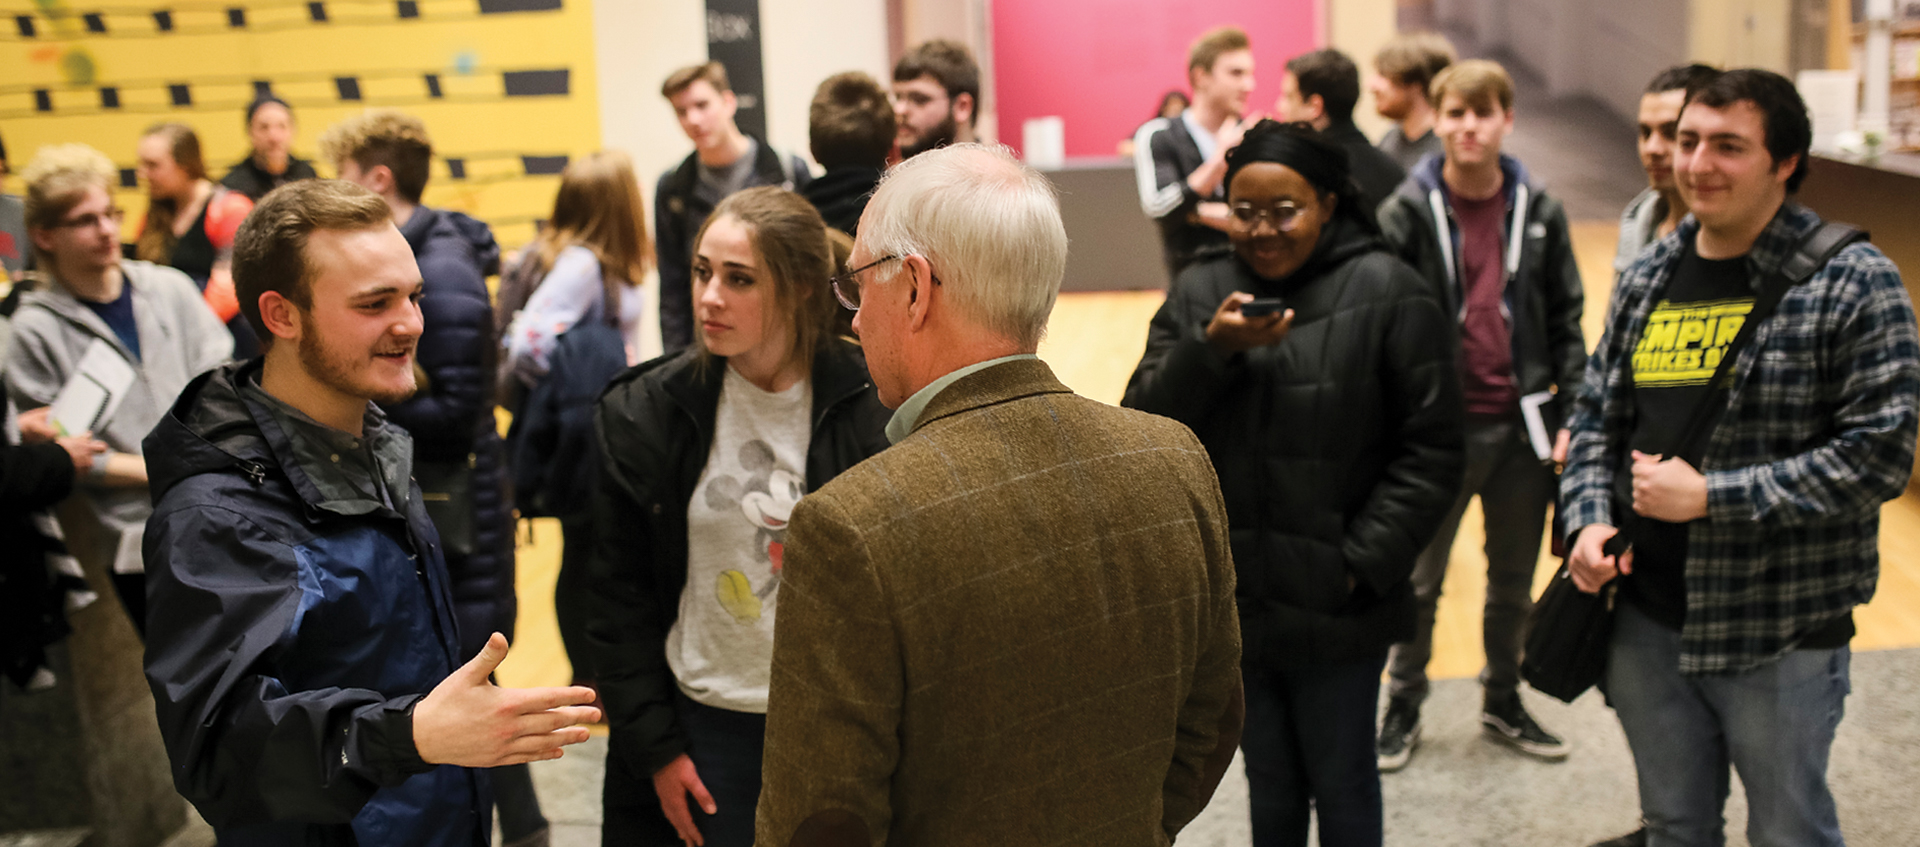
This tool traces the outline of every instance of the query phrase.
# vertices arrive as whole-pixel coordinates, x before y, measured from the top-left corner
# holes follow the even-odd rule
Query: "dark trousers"
[[[573,680],[578,683],[593,682],[597,677],[589,664],[585,632],[586,603],[590,595],[590,588],[587,583],[587,570],[594,539],[591,520],[585,516],[560,518],[562,541],[561,563],[555,586],[555,613],[565,652],[573,670]]]
[[[676,692],[674,710],[688,741],[688,752],[700,779],[714,800],[717,814],[708,816],[688,794],[688,808],[708,847],[753,847],[755,832],[755,816],[761,784],[766,715],[729,711],[699,704]],[[680,847],[682,843],[663,813],[650,773],[641,773],[615,756],[608,756],[603,789],[603,847]]]
[[[1249,783],[1253,842],[1256,847],[1306,846],[1310,814],[1318,817],[1319,844],[1325,847],[1380,847],[1383,837],[1382,799],[1375,749],[1374,715],[1385,655],[1365,662],[1282,670],[1253,669],[1245,672],[1247,713],[1241,746]]]
[[[541,810],[528,767],[525,763],[493,768],[490,774],[493,784],[496,808],[504,842],[510,843],[550,827]]]
[[[1430,690],[1426,669],[1432,653],[1432,632],[1451,549],[1469,501],[1478,494],[1484,515],[1487,586],[1483,615],[1483,645],[1487,661],[1482,677],[1487,701],[1512,697],[1520,682],[1519,664],[1526,620],[1532,608],[1531,588],[1548,509],[1554,499],[1555,477],[1533,452],[1520,422],[1469,418],[1466,429],[1466,469],[1462,489],[1432,542],[1418,557],[1412,579],[1416,602],[1415,639],[1394,646],[1391,653],[1389,692],[1392,697],[1420,704]]]
[[[147,578],[145,572],[139,573],[112,573],[111,579],[115,592],[128,615],[137,634],[144,644],[146,621],[147,597]]]

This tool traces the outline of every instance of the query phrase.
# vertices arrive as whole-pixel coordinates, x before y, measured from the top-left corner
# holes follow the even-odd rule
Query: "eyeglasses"
[[[888,255],[843,273],[830,277],[831,288],[836,298],[843,307],[851,311],[857,311],[860,307],[860,290],[856,279],[857,275],[883,263],[901,258],[899,255]]]
[[[1283,232],[1290,232],[1297,228],[1301,220],[1302,209],[1290,201],[1284,201],[1270,206],[1259,207],[1247,202],[1239,202],[1232,205],[1231,214],[1240,226],[1250,230],[1263,220],[1270,220],[1277,230]]]
[[[104,222],[110,222],[112,226],[117,227],[124,221],[125,211],[119,208],[111,208],[105,214],[91,213],[69,220],[62,221],[53,225],[52,229],[91,229],[99,226]]]
[[[858,311],[861,303],[861,291],[855,276],[885,262],[905,258],[900,255],[889,255],[830,278],[831,288],[836,298],[843,307],[851,311]],[[930,274],[930,278],[935,285],[943,284],[937,275]]]

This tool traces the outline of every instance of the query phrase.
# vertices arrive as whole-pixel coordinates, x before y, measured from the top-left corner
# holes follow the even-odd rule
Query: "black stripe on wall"
[[[566,68],[557,70],[517,71],[503,72],[505,94],[510,97],[567,95],[569,91],[569,72]]]
[[[478,0],[481,14],[490,14],[561,10],[563,0]]]

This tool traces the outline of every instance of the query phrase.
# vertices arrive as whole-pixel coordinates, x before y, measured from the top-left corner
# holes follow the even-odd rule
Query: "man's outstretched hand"
[[[488,679],[508,654],[508,640],[496,631],[476,657],[452,673],[416,704],[413,714],[414,742],[421,759],[431,764],[451,764],[466,767],[491,767],[560,758],[564,746],[588,740],[589,732],[582,724],[600,721],[600,710],[586,706],[596,698],[594,690],[584,687],[509,689],[496,686]]]

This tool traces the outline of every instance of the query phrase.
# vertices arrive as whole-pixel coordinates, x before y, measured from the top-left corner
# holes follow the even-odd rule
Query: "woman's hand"
[[[1261,317],[1246,317],[1240,313],[1241,306],[1256,299],[1252,294],[1236,291],[1229,294],[1217,309],[1205,330],[1207,342],[1223,355],[1229,356],[1257,347],[1279,343],[1289,332],[1294,316],[1293,310]]]
[[[682,754],[654,774],[653,783],[663,812],[683,842],[694,847],[703,847],[704,840],[693,820],[686,801],[686,795],[690,793],[708,815],[717,814],[717,806],[699,778],[696,769],[689,756]]]

